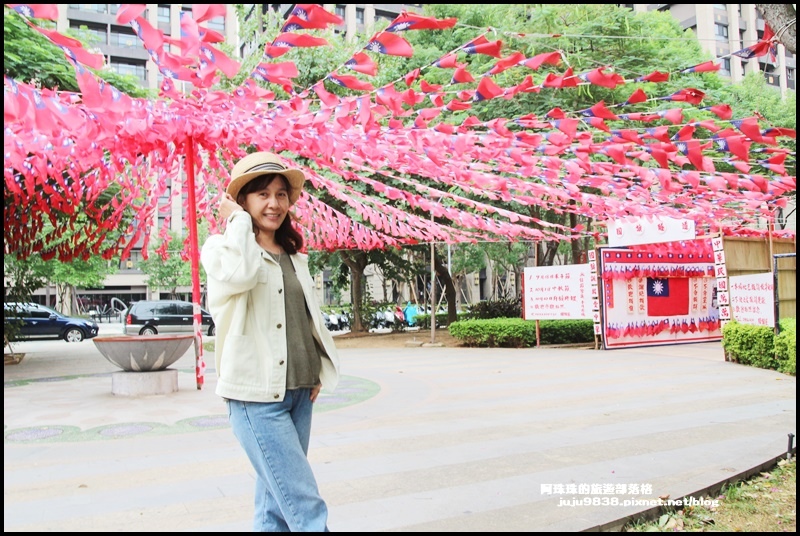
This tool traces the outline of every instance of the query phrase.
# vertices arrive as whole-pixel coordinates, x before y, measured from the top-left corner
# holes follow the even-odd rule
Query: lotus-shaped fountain
[[[159,334],[155,335],[131,336],[125,335],[96,337],[92,339],[97,348],[106,359],[123,370],[129,372],[148,372],[165,370],[183,356],[193,343],[194,334]]]

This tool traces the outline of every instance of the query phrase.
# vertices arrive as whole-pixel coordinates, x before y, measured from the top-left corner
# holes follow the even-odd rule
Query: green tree
[[[192,285],[192,268],[190,260],[183,255],[184,245],[180,236],[173,231],[168,231],[168,238],[159,240],[150,246],[148,258],[139,262],[138,267],[146,276],[146,282],[149,287],[162,289],[168,291],[172,299],[178,299],[178,287]],[[205,221],[198,224],[198,241],[201,245],[208,235],[208,225]],[[206,273],[200,265],[200,280],[203,285],[206,280]]]
[[[75,92],[79,91],[74,68],[66,58],[63,50],[51,42],[44,36],[27,25],[19,14],[12,10],[4,7],[4,74],[16,80],[46,88]],[[149,90],[142,88],[137,78],[131,75],[120,75],[107,66],[100,70],[93,70],[98,76],[121,91],[133,97],[146,97],[151,95]],[[89,43],[89,34],[78,30],[68,30],[69,35],[83,42],[86,47]],[[38,21],[44,25],[48,22]]]

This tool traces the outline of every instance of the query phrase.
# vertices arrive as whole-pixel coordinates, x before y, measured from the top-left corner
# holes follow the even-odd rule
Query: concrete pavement
[[[786,454],[788,433],[796,434],[796,378],[726,362],[719,342],[626,350],[425,348],[342,350],[343,382],[335,393],[322,395],[317,406],[309,456],[329,510],[331,531],[589,531],[618,529],[628,517],[649,509],[659,496],[681,497],[718,488],[722,482],[761,467]],[[228,427],[224,405],[214,393],[213,355],[205,355],[208,366],[203,389],[197,390],[192,349],[172,367],[179,369],[179,392],[166,395],[130,398],[111,395],[111,373],[120,370],[103,358],[91,342],[21,342],[16,349],[27,353],[21,364],[4,368],[4,531],[74,531],[213,532],[250,531],[254,474]],[[115,325],[101,324],[101,333],[116,330]]]

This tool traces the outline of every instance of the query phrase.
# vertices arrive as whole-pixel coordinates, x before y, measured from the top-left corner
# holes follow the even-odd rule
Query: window
[[[356,11],[356,20],[358,24],[362,24],[363,25],[365,21],[365,17],[364,10],[363,8],[357,8]]]
[[[131,33],[126,33],[112,30],[109,36],[109,45],[127,48],[135,48],[143,45],[137,36]]]
[[[210,29],[224,34],[225,28],[225,21],[224,17],[220,16],[207,21],[206,25]]]
[[[335,14],[340,17],[340,18],[345,19],[345,12],[346,10],[344,5],[336,5],[335,10]]]
[[[108,9],[108,4],[68,4],[69,8],[89,12],[102,13],[106,13]]]
[[[723,58],[722,57],[721,62],[720,74],[727,76],[731,76],[731,62],[730,58]]]
[[[727,40],[728,36],[728,26],[723,24],[715,23],[715,34],[718,40]]]
[[[137,77],[141,81],[146,81],[146,68],[144,63],[132,63],[116,62],[112,60],[110,64],[111,68],[119,74],[124,75],[132,75]]]
[[[105,45],[107,42],[107,33],[105,27],[88,26],[84,24],[80,24],[73,22],[69,25],[71,29],[76,30],[83,34],[88,36],[88,40],[91,45],[101,44]]]
[[[164,23],[169,24],[171,21],[171,14],[169,5],[158,5],[157,11],[158,23]]]

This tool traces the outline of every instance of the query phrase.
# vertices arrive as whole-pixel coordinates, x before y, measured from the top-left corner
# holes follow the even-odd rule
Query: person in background
[[[407,325],[411,327],[415,326],[416,322],[416,318],[415,318],[418,313],[417,307],[410,302],[412,301],[409,300],[403,311]]]
[[[306,178],[301,170],[287,167],[279,156],[268,152],[257,152],[242,158],[231,171],[231,181],[219,204],[219,216],[227,222],[224,233],[210,236],[202,247],[201,260],[207,274],[208,307],[216,325],[215,361],[218,380],[215,392],[225,400],[233,432],[246,453],[256,473],[254,531],[327,532],[328,507],[321,496],[307,456],[310,436],[313,406],[322,388],[333,391],[339,379],[339,361],[333,339],[321,320],[323,316],[315,294],[301,235],[292,224],[290,210],[300,196]]]

